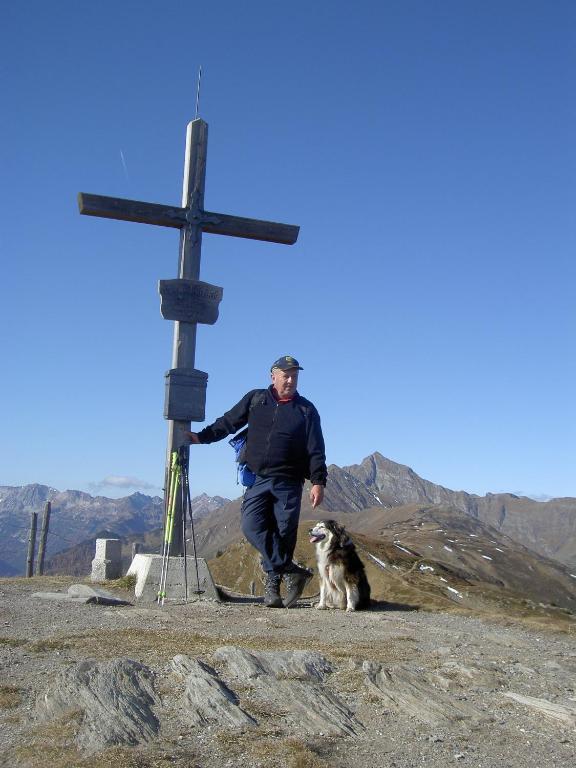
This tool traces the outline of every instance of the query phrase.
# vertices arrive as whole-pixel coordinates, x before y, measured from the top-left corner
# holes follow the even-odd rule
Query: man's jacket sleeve
[[[256,390],[252,390],[244,396],[241,400],[222,416],[213,423],[202,430],[197,434],[201,444],[209,444],[223,439],[227,436],[235,433],[247,424],[251,400]]]
[[[309,476],[312,484],[325,486],[327,481],[327,472],[324,440],[321,427],[320,417],[316,409],[313,407],[310,414],[308,427],[307,444],[309,463]]]

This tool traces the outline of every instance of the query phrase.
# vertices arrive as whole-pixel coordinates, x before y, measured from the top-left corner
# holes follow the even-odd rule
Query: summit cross
[[[159,281],[176,285],[181,303],[167,319],[175,319],[172,361],[172,370],[167,373],[165,415],[168,422],[168,441],[165,472],[165,488],[168,488],[172,451],[178,451],[185,441],[184,433],[190,430],[190,421],[204,421],[206,374],[195,370],[196,322],[214,323],[217,316],[217,303],[221,297],[222,289],[199,282],[202,238],[203,232],[291,245],[296,242],[299,232],[298,226],[211,212],[204,209],[204,197],[207,151],[208,124],[201,119],[194,119],[187,127],[183,190],[181,207],[84,193],[77,195],[80,214],[168,227],[180,229],[180,240],[177,281]],[[176,554],[182,554],[181,518],[182,510],[180,502],[176,511],[174,524],[175,538],[173,549]],[[197,320],[195,313],[190,314],[191,305],[200,303],[207,297],[213,306],[216,300],[216,311],[204,311],[201,306]]]

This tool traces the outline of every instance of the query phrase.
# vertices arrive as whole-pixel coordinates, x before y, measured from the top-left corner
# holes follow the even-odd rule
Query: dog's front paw
[[[353,605],[348,605],[346,608],[346,612],[355,612],[356,610],[355,606]]]
[[[317,603],[314,607],[318,610],[326,610],[327,608],[326,604],[324,603]]]

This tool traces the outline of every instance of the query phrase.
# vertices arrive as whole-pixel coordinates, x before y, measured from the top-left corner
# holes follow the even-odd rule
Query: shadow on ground
[[[380,600],[372,600],[370,608],[368,610],[372,612],[401,612],[416,611],[421,610],[419,606],[410,604],[390,602]],[[263,604],[263,597],[259,596],[255,596],[234,594],[226,591],[221,587],[217,588],[222,601],[238,604]],[[309,609],[314,607],[314,603],[320,595],[316,595],[311,598],[303,598],[290,610],[299,609]]]

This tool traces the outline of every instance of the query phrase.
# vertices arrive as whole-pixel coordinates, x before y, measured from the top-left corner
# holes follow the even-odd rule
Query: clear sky
[[[163,418],[164,372],[171,367],[172,323],[160,318],[157,280],[176,277],[179,231],[78,215],[78,191],[180,205],[186,124],[194,118],[198,67],[203,66],[200,116],[210,125],[205,205],[210,210],[301,225],[298,244],[286,246],[204,234],[201,278],[225,289],[217,324],[198,328],[196,367],[208,373],[207,422],[212,422],[252,387],[267,386],[271,361],[283,354],[294,354],[304,367],[299,388],[321,411],[329,463],[356,464],[375,450],[439,484],[476,493],[508,491],[533,495],[576,496],[575,447],[576,311],[575,140],[576,4],[570,0],[437,0],[329,0],[96,1],[4,3],[0,28],[0,239],[2,300],[0,304],[0,485],[42,484],[118,497],[137,490],[155,494],[162,486],[167,426]],[[192,449],[192,493],[238,496],[232,449],[225,443]]]

